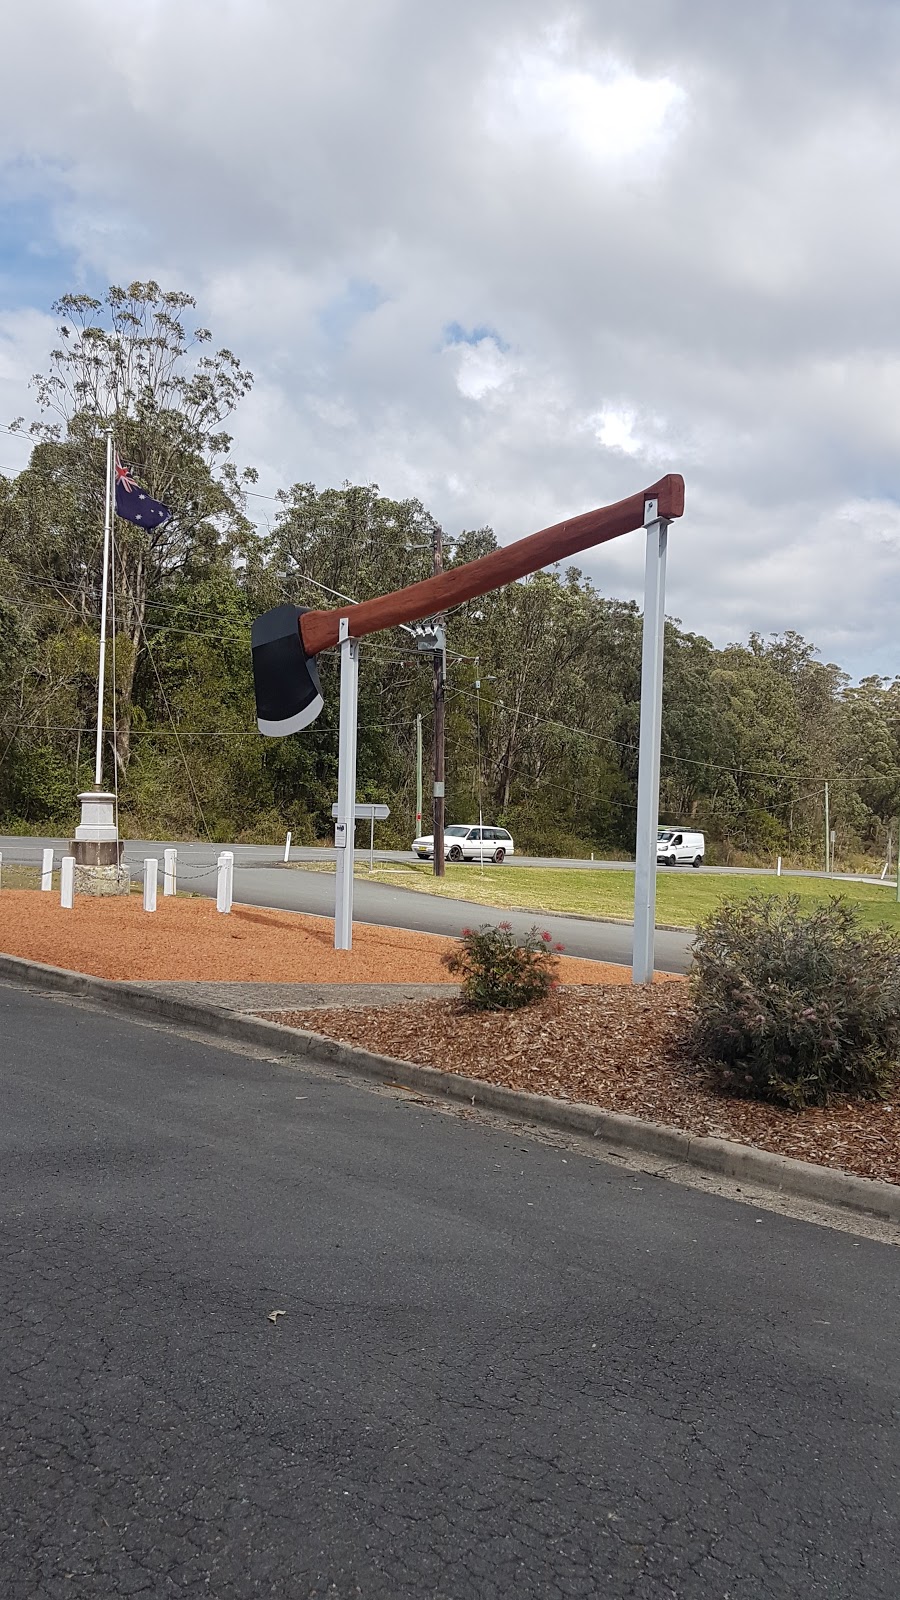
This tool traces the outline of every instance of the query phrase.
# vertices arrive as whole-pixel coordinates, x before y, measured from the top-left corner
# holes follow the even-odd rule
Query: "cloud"
[[[10,415],[29,405],[24,383],[50,345],[46,305],[62,289],[149,276],[196,293],[203,320],[255,370],[258,386],[235,422],[236,454],[259,465],[265,490],[299,479],[377,481],[388,494],[418,494],[452,529],[492,522],[503,540],[632,491],[667,469],[685,471],[688,513],[670,541],[670,607],[687,625],[718,640],[795,626],[855,670],[894,671],[900,623],[896,505],[900,402],[900,159],[895,110],[900,11],[874,0],[759,0],[751,9],[709,0],[460,0],[442,11],[407,0],[196,0],[123,0],[113,29],[104,0],[38,0],[9,14],[0,71],[0,171],[9,208],[3,305],[20,319],[0,326],[0,394]],[[582,565],[609,593],[640,593],[642,549],[638,535],[583,558]]]

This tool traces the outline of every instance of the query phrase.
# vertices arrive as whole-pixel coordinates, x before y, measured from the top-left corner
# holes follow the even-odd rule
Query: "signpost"
[[[387,805],[379,803],[357,803],[354,807],[354,821],[370,820],[370,872],[374,866],[374,822],[385,820],[390,816],[390,810]],[[332,804],[332,818],[337,819],[339,812],[338,804]],[[351,907],[352,905],[352,889],[351,891]]]

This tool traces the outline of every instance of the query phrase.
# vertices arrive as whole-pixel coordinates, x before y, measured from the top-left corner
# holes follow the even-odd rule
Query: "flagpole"
[[[110,539],[112,522],[113,472],[113,443],[112,430],[107,428],[106,479],[100,636],[100,651],[98,681],[98,700],[95,775],[95,787],[101,787],[102,773],[103,710],[105,683],[107,608]]]

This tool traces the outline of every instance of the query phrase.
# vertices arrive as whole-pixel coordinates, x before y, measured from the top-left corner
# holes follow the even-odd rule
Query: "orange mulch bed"
[[[692,1061],[689,1043],[692,997],[685,983],[648,989],[620,986],[573,990],[519,1012],[468,1012],[454,999],[407,1002],[387,1008],[339,1008],[266,1013],[274,1021],[307,1029],[374,1052],[554,1098],[590,1104],[688,1130],[694,1134],[724,1138],[864,1176],[900,1184],[900,1097],[896,1105],[845,1099],[800,1113],[721,1092],[708,1070]]]
[[[73,910],[63,910],[55,893],[4,889],[0,895],[0,949],[8,954],[101,977],[120,980],[346,983],[455,983],[439,958],[456,944],[449,938],[355,923],[352,952],[334,951],[332,920],[298,913],[235,905],[229,915],[219,914],[211,900],[160,897],[156,913],[144,912],[139,897],[76,898]],[[629,968],[562,956],[559,975],[564,984],[623,984],[631,980]]]

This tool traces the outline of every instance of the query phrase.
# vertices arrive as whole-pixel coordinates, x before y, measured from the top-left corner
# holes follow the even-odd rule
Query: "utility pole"
[[[422,771],[423,757],[422,720],[421,712],[416,715],[416,800],[415,837],[420,837],[422,828],[423,788],[423,775]]]
[[[443,614],[435,619],[435,630],[438,636],[438,646],[433,655],[433,875],[440,877],[445,876],[444,839],[445,811],[445,735],[444,724],[446,657],[445,618]],[[443,570],[442,529],[435,524],[432,547],[433,575],[438,576]]]

